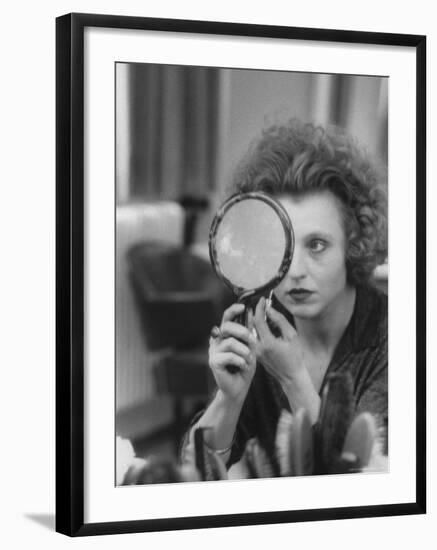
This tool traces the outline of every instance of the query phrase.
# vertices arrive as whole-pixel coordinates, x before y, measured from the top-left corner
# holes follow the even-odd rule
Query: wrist
[[[237,423],[241,412],[242,404],[238,401],[224,393],[221,389],[218,389],[214,398],[210,405],[194,427],[195,428],[203,427],[208,429],[204,433],[204,442],[208,448],[220,451],[220,455],[226,455],[230,450],[234,440]]]
[[[296,370],[295,370],[282,378],[281,384],[284,390],[290,390],[302,388],[306,388],[305,387],[310,379],[308,372],[304,366]]]
[[[294,390],[305,387],[310,379],[306,367],[302,364],[299,368],[284,372],[280,373],[283,375],[277,377],[280,384],[285,392]]]
[[[248,392],[242,392],[237,395],[231,395],[225,392],[219,388],[214,399],[217,404],[221,408],[230,412],[233,411],[237,411],[238,415],[244,403],[247,393]]]

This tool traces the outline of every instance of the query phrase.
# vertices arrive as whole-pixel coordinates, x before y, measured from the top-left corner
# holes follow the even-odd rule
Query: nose
[[[295,246],[291,264],[288,272],[288,276],[297,281],[302,279],[306,276],[307,272],[305,255],[303,250],[299,246]]]

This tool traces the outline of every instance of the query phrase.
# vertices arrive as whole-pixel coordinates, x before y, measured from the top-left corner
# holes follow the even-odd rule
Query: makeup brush
[[[342,452],[342,457],[346,455],[354,455],[358,462],[360,470],[368,465],[372,452],[377,432],[376,423],[374,418],[369,412],[363,412],[356,417],[350,426],[345,439]]]
[[[291,449],[293,418],[292,414],[288,410],[283,409],[279,417],[277,427],[275,441],[275,448],[277,461],[279,468],[280,476],[292,476],[293,474],[292,470]]]
[[[318,421],[314,429],[315,441],[315,469],[316,473],[335,473],[336,463],[342,452],[347,432],[352,420],[354,412],[353,391],[353,385],[351,376],[347,373],[335,373],[330,375],[322,394],[322,400],[319,417]]]
[[[293,417],[292,434],[290,443],[291,459],[293,475],[297,476],[312,475],[314,468],[314,455],[313,434],[311,421],[308,413],[305,409],[300,408]]]
[[[361,471],[360,464],[359,460],[355,454],[346,452],[336,459],[331,468],[332,473],[341,474],[356,473]]]
[[[265,451],[256,438],[251,438],[246,445],[244,455],[244,459],[251,478],[271,478],[276,477],[275,474],[274,469]]]

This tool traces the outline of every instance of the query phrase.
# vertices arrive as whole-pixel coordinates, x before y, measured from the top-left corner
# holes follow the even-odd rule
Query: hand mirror
[[[212,222],[209,238],[209,250],[211,262],[216,273],[246,307],[245,323],[247,315],[247,308],[254,304],[261,295],[268,295],[285,276],[291,264],[294,247],[294,235],[290,218],[281,204],[270,196],[261,191],[233,195],[220,207]]]

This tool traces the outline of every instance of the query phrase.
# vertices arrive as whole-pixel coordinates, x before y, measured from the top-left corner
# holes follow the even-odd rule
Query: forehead
[[[279,197],[279,200],[286,210],[291,220],[296,236],[304,236],[316,232],[326,233],[339,238],[344,236],[342,213],[342,209],[340,201],[329,191],[318,192],[305,194],[299,196],[283,195]]]

